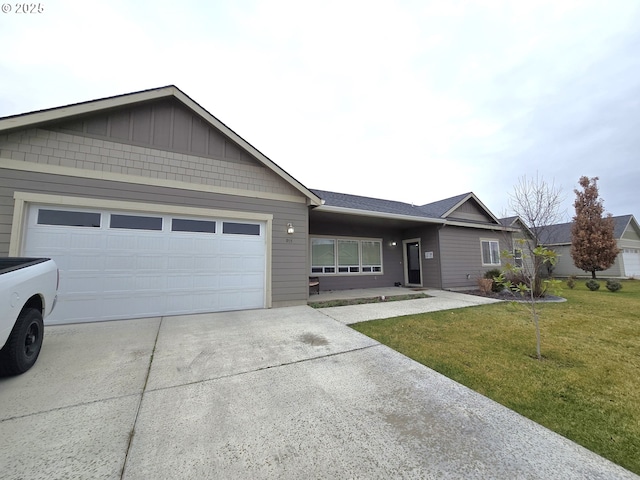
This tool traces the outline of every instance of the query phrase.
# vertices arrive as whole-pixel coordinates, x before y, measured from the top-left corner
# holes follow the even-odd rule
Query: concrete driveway
[[[0,475],[3,479],[102,478],[150,479],[201,478],[561,478],[640,478],[600,457],[353,330],[319,310],[300,307],[48,327],[41,357],[33,369],[20,377],[0,379]]]

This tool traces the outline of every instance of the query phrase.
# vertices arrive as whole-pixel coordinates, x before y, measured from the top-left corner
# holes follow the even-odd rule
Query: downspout
[[[440,289],[443,289],[443,263],[442,259],[443,259],[441,244],[441,238],[440,233],[446,226],[446,224],[443,224],[438,227],[438,235],[437,239],[438,251],[439,275],[439,279]]]

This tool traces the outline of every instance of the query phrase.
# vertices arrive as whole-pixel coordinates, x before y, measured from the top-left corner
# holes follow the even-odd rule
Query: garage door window
[[[110,220],[110,227],[116,229],[127,229],[150,230],[162,231],[162,217],[156,217],[140,216],[126,215],[112,214]]]
[[[229,222],[223,222],[223,234],[255,235],[258,236],[260,235],[260,225],[256,224],[241,223]]]
[[[216,222],[214,221],[193,220],[189,219],[172,219],[172,231],[179,232],[188,232],[211,233],[216,233]]]
[[[39,209],[38,212],[37,223],[41,225],[58,225],[82,227],[100,227],[101,223],[101,214],[99,213],[68,211],[44,209]]]

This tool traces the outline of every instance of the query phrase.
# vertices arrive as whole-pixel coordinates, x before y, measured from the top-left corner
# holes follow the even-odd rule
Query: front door
[[[406,283],[409,285],[422,285],[421,276],[420,249],[420,242],[417,240],[404,241],[405,247],[405,253],[404,251],[406,270]]]

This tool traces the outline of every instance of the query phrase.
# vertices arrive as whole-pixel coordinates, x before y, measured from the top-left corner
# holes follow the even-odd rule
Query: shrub
[[[492,290],[493,281],[492,279],[482,278],[478,278],[477,281],[480,290],[484,295],[489,294]]]
[[[576,283],[576,276],[572,276],[569,276],[567,280],[567,286],[571,289],[573,289],[575,287]]]
[[[586,282],[586,286],[592,291],[594,291],[599,290],[600,286],[600,283],[593,279],[591,279]]]
[[[485,272],[484,277],[486,279],[490,279],[492,280],[491,291],[496,293],[502,291],[504,288],[504,286],[494,280],[494,277],[499,277],[501,273],[499,269],[493,269]]]
[[[619,281],[615,280],[607,280],[606,283],[606,287],[609,291],[614,292],[618,291],[618,290],[622,289],[622,285]]]

